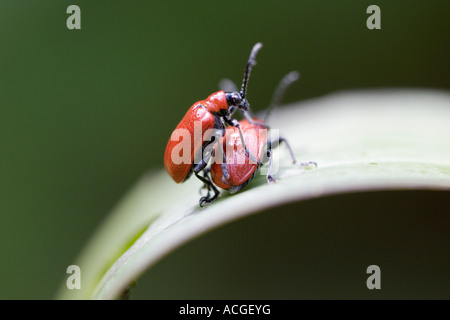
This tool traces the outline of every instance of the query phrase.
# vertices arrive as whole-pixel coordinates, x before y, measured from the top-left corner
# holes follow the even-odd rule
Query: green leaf
[[[318,167],[308,170],[291,164],[287,149],[281,145],[274,153],[274,159],[279,161],[279,169],[275,176],[277,183],[267,184],[264,175],[257,175],[247,188],[237,194],[229,195],[225,191],[215,203],[202,209],[198,206],[200,182],[193,178],[180,185],[175,184],[163,170],[150,172],[143,176],[112,212],[88,244],[76,263],[81,268],[82,290],[68,290],[64,281],[57,296],[60,299],[113,299],[119,297],[124,290],[144,272],[151,268],[154,264],[179,246],[219,226],[268,208],[291,202],[341,193],[377,190],[406,189],[450,189],[450,93],[430,90],[378,90],[363,92],[345,92],[287,106],[274,111],[269,122],[273,129],[280,129],[280,134],[288,139],[298,160],[318,162]]]

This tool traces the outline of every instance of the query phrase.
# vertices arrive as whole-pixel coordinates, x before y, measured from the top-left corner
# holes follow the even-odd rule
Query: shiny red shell
[[[242,185],[252,178],[258,168],[258,164],[251,161],[250,157],[246,154],[241,141],[238,128],[233,127],[227,127],[226,134],[222,139],[225,156],[226,167],[230,175],[225,184],[222,179],[223,175],[222,166],[217,160],[212,163],[210,172],[213,183],[220,188],[228,190]],[[241,128],[246,146],[252,155],[260,162],[267,140],[267,128],[254,124],[250,124],[246,119],[239,122]],[[217,149],[215,151],[216,158],[218,156]],[[262,122],[262,120],[254,119],[255,121]]]
[[[202,152],[203,136],[207,129],[214,129],[215,119],[220,111],[228,109],[228,105],[224,91],[219,91],[210,95],[207,99],[199,101],[192,105],[173,132],[166,147],[164,158],[164,164],[165,168],[168,173],[176,183],[181,183],[187,178],[193,166],[195,166],[194,161],[195,155]],[[183,156],[183,152],[187,149],[180,148],[181,144],[185,137],[190,139],[190,156],[185,157],[188,161],[178,163],[173,161],[173,156],[178,158]],[[201,128],[202,138],[194,142],[194,125],[196,122],[201,123]]]

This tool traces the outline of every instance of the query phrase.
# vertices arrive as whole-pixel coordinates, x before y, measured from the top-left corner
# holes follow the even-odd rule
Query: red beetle
[[[245,187],[253,178],[261,164],[264,149],[267,143],[267,134],[268,132],[266,127],[256,123],[250,123],[246,120],[239,121],[245,143],[250,153],[256,157],[256,162],[250,158],[249,154],[244,151],[241,141],[239,131],[232,127],[228,127],[225,136],[220,139],[223,146],[224,158],[223,162],[215,161],[211,164],[210,170],[212,181],[216,186],[234,193]],[[221,163],[225,163],[229,177],[224,177]],[[254,121],[263,122],[259,118]],[[211,199],[213,202],[215,199]]]
[[[257,43],[253,48],[246,66],[242,85],[240,91],[226,92],[222,90],[212,94],[206,99],[197,102],[189,109],[172,134],[165,151],[164,161],[165,169],[176,183],[180,183],[186,180],[193,172],[206,186],[208,190],[208,194],[205,198],[207,201],[210,197],[209,192],[212,188],[216,198],[219,192],[212,184],[207,174],[199,175],[205,168],[209,161],[213,148],[216,143],[226,132],[225,128],[226,124],[233,126],[239,130],[239,122],[231,117],[237,109],[241,110],[246,118],[252,121],[249,112],[249,104],[246,98],[246,90],[252,67],[256,64],[255,58],[262,45],[261,43]],[[225,166],[222,166],[224,171],[223,176],[228,177]],[[248,152],[244,143],[245,152]]]
[[[254,119],[253,123],[243,120],[239,122],[246,145],[251,154],[255,155],[257,161],[252,161],[248,153],[244,151],[241,141],[239,132],[233,127],[227,128],[225,136],[221,138],[221,144],[223,144],[223,149],[226,169],[229,173],[229,177],[223,176],[222,164],[218,161],[214,161],[211,165],[210,172],[212,181],[215,185],[232,193],[238,192],[247,185],[257,173],[260,166],[269,160],[269,167],[267,175],[267,181],[271,182],[275,181],[272,175],[273,160],[272,157],[272,148],[278,146],[279,143],[284,142],[288,148],[294,164],[297,163],[291,148],[285,138],[280,137],[274,141],[268,141],[268,127],[264,120]],[[272,101],[266,113],[265,118],[266,120],[273,107],[279,104],[284,93],[289,85],[299,78],[298,72],[294,71],[285,76],[280,82],[273,96]],[[316,162],[307,162],[299,164],[302,166],[316,166]],[[213,201],[218,197],[213,197],[208,201],[203,201],[207,204]],[[264,148],[266,148],[266,154],[264,154]],[[215,152],[219,150],[216,147]]]

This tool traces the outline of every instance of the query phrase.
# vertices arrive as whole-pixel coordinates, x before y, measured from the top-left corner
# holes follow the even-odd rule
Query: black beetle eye
[[[242,100],[241,95],[237,92],[229,92],[231,93],[226,93],[226,97],[227,101],[230,106],[238,106],[240,105]]]

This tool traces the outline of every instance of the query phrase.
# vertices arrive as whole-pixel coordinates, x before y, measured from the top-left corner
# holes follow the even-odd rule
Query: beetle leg
[[[208,175],[210,170],[210,168],[206,166],[210,160],[212,156],[212,151],[215,143],[219,143],[220,146],[220,137],[223,132],[218,130],[214,133],[215,141],[207,145],[204,149],[211,148],[211,151],[207,152],[199,163],[195,166],[193,170],[197,178],[204,183],[202,189],[207,189],[207,194],[205,197],[201,197],[199,201],[200,206],[202,207],[213,202],[217,198],[220,193],[218,189],[214,185],[211,181]],[[211,197],[210,193],[211,189],[215,194]],[[203,176],[200,175],[201,172],[203,172]]]
[[[208,190],[207,191],[207,196],[209,199],[209,196],[211,188],[209,184],[205,183],[204,183],[202,187],[200,188],[199,193],[201,194],[204,189]],[[202,170],[203,174],[203,177],[208,178],[208,175],[210,171],[210,167],[206,167]]]
[[[304,162],[297,162],[293,151],[290,145],[287,140],[283,137],[279,137],[279,138],[269,143],[272,145],[274,145],[274,147],[277,147],[280,143],[284,142],[284,143],[288,149],[291,158],[294,165],[298,165],[304,167],[317,167],[317,163],[312,161]]]
[[[226,157],[225,155],[223,143],[221,141],[221,137],[226,137],[225,119],[223,117],[219,120],[221,121],[221,125],[219,129],[220,131],[220,136],[218,136],[217,130],[216,133],[216,137],[218,145],[217,149],[219,154],[220,155],[217,156],[222,157],[222,162],[221,166],[222,170],[222,180],[224,184],[225,184],[229,183],[226,181],[230,178],[226,164]]]
[[[208,144],[204,143],[202,147],[202,157],[200,162],[194,166],[193,170],[195,173],[199,173],[201,171],[205,169],[212,156],[215,144],[219,142],[220,142],[220,138],[222,134],[222,130],[218,129],[220,130],[215,130],[213,137],[214,137],[214,141],[207,142],[209,143]]]
[[[204,189],[208,190],[207,198],[209,198],[209,192],[211,189],[211,183],[208,177],[209,168],[206,167],[210,159],[211,155],[211,153],[206,156],[206,157],[202,158],[201,162],[196,165],[193,170],[194,173],[196,177],[204,183],[202,187],[200,188],[200,192]],[[200,176],[199,173],[200,173],[203,172],[204,177]]]
[[[214,186],[208,176],[203,177],[196,172],[195,173],[196,177],[200,180],[206,185],[208,186],[208,193],[206,197],[201,197],[199,201],[199,205],[202,207],[205,205],[212,203],[213,201],[217,199],[217,198],[220,193],[218,189]],[[210,195],[209,190],[211,190],[211,188],[214,193],[214,194],[211,198]]]
[[[245,154],[251,159],[253,163],[259,164],[259,161],[254,156],[248,149],[245,143],[245,142],[242,131],[239,125],[238,127],[239,133],[242,145],[244,148]]]
[[[195,164],[194,170],[193,170],[195,174],[197,174],[203,170],[207,165],[211,156],[212,155],[208,155],[207,159],[203,158],[196,166]]]
[[[282,141],[287,147],[289,151],[293,164],[298,165],[304,167],[317,167],[317,163],[312,161],[304,162],[297,162],[297,160],[295,158],[294,154],[290,145],[286,139],[282,137],[280,137],[279,140],[280,144]]]
[[[293,164],[297,164],[297,159],[296,161],[295,156],[291,147],[287,140],[283,137],[279,137],[278,142],[280,145],[283,141],[284,143],[288,149],[292,160]]]
[[[228,171],[226,163],[226,159],[224,150],[223,149],[223,144],[222,144],[219,139],[218,145],[218,149],[217,147],[218,154],[217,156],[222,158],[221,169],[222,167],[222,179],[223,183],[227,184],[228,183],[227,181],[230,177]]]
[[[317,163],[312,161],[304,162],[297,162],[291,147],[288,142],[284,137],[279,137],[279,139],[276,139],[272,141],[267,141],[267,148],[266,157],[267,157],[269,162],[269,166],[267,176],[267,180],[269,183],[272,182],[276,182],[272,175],[273,167],[273,159],[272,148],[278,147],[279,144],[283,142],[287,147],[294,165],[298,165],[306,168],[317,167]],[[266,163],[267,159],[263,159],[262,162]]]
[[[276,182],[276,180],[274,179],[272,174],[273,170],[273,159],[272,146],[273,142],[269,140],[267,142],[267,146],[266,157],[267,157],[269,162],[269,166],[266,178],[268,183]],[[262,159],[263,162],[267,162],[267,159]]]
[[[276,182],[272,175],[273,165],[273,158],[272,151],[271,147],[270,149],[268,148],[267,152],[267,156],[269,159],[269,167],[268,172],[266,178],[268,183]]]
[[[240,137],[241,142],[247,156],[249,156],[253,163],[258,164],[260,163],[248,149],[245,143],[245,142],[242,131],[240,127],[239,122],[235,119],[225,119],[226,122],[232,126],[238,129]]]

